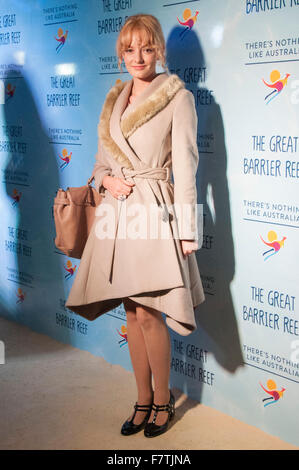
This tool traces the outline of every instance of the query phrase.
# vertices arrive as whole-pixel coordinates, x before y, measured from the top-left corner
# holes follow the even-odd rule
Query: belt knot
[[[147,168],[135,169],[130,169],[122,166],[121,170],[124,177],[125,178],[134,177],[138,178],[153,179],[162,180],[170,182],[171,181],[170,174],[170,168],[168,167]]]

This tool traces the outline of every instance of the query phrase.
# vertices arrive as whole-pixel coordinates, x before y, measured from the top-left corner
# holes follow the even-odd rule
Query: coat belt
[[[158,180],[162,180],[166,182],[171,182],[170,173],[170,168],[168,167],[147,168],[137,169],[130,169],[122,166],[121,170],[124,178],[142,178],[146,179],[148,184],[154,195],[158,206],[161,211],[161,216],[163,221],[167,222],[169,218],[169,213],[163,201],[163,197],[159,185],[153,185],[151,181],[153,179]]]
[[[136,177],[150,179],[148,178],[166,180],[170,182],[171,181],[170,176],[170,171],[169,167],[146,168],[138,169],[131,169],[124,167],[121,168],[122,173],[124,176],[124,178],[132,177]]]
[[[163,197],[159,185],[154,185],[151,181],[152,179],[157,180],[162,180],[166,182],[171,182],[170,173],[170,168],[166,167],[149,168],[135,169],[130,169],[125,167],[121,167],[121,171],[124,179],[133,178],[142,178],[146,180],[155,197],[157,205],[161,211],[161,216],[163,221],[166,222],[169,220],[169,212],[167,209],[166,204],[164,204]],[[115,243],[116,239],[121,208],[126,198],[123,202],[118,200],[118,212],[117,219],[112,251],[112,255],[110,267],[109,280],[111,282],[115,247]]]

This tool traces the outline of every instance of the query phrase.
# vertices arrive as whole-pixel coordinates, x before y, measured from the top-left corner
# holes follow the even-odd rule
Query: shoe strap
[[[174,407],[172,403],[168,403],[165,405],[157,405],[154,403],[153,402],[153,407],[151,408],[155,411],[152,423],[155,424],[159,411],[167,411],[168,415],[169,415],[170,412],[173,412],[173,409]]]
[[[139,405],[136,401],[136,404],[134,406],[135,410],[138,411],[148,411],[150,410],[152,406],[151,404],[147,405]]]
[[[132,424],[133,422],[137,411],[141,411],[148,412],[151,410],[152,405],[140,405],[136,402],[134,406],[134,412],[132,417],[130,421]]]
[[[153,410],[158,412],[161,411],[165,411],[169,412],[170,406],[170,404],[169,403],[164,405],[157,405],[154,403],[153,402],[152,408]]]

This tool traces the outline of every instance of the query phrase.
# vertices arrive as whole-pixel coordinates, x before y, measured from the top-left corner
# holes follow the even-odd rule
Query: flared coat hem
[[[82,305],[65,305],[75,313],[90,321],[94,321],[102,315],[111,311],[121,305],[125,298],[130,299],[142,306],[152,308],[164,314],[166,323],[173,331],[183,336],[187,336],[196,330],[197,326],[194,319],[194,315],[196,307],[205,301],[204,295],[198,296],[197,294],[191,301],[190,294],[190,290],[184,286],[175,288],[129,295],[119,298],[111,298],[97,301]],[[182,308],[184,312],[184,321],[181,320],[182,316]],[[198,288],[193,291],[198,294]]]

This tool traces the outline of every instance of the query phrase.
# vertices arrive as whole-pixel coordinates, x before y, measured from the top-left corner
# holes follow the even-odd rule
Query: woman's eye
[[[144,51],[147,53],[152,53],[153,51],[153,49],[151,48],[146,48]]]

